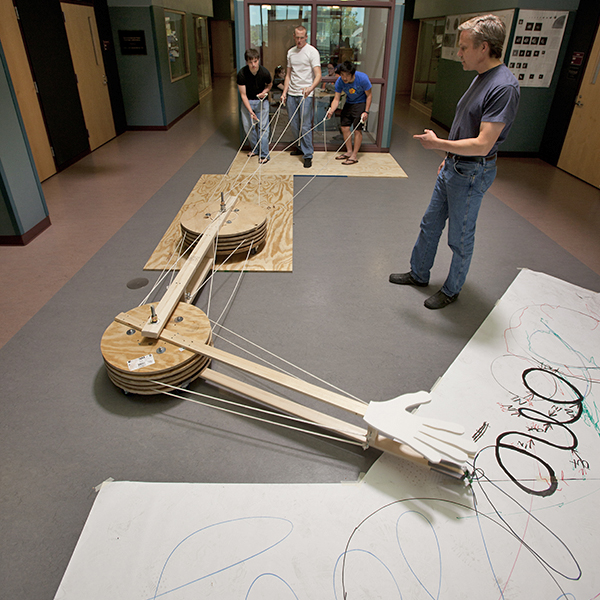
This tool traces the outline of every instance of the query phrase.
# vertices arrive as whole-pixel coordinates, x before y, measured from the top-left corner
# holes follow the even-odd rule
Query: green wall
[[[567,10],[572,11],[577,10],[580,0],[497,0],[493,1],[487,0],[415,0],[414,19],[422,19],[488,11],[498,11],[508,9],[519,8],[531,10]]]
[[[427,18],[486,11],[496,11],[515,8],[515,19],[518,18],[518,8],[545,10],[571,10],[563,38],[561,48],[550,87],[546,88],[522,88],[518,114],[508,137],[500,148],[501,152],[507,152],[523,154],[539,154],[548,117],[557,86],[560,73],[575,18],[575,10],[579,4],[579,0],[527,0],[527,2],[516,0],[499,1],[493,4],[479,0],[426,0],[416,0],[414,17]],[[449,129],[452,123],[457,102],[466,90],[475,76],[476,72],[464,72],[459,62],[441,59],[438,68],[438,78],[431,119]],[[505,53],[507,62],[511,50],[510,45]],[[510,44],[510,35],[506,36]]]
[[[501,152],[508,152],[528,154],[538,154],[540,150],[548,117],[556,89],[561,68],[565,57],[567,44],[573,27],[575,13],[570,13],[556,67],[550,87],[546,88],[521,88],[521,94],[518,113],[509,135],[500,148]],[[457,103],[477,73],[463,71],[461,64],[454,61],[441,59],[438,68],[438,81],[432,109],[432,120],[450,129]],[[510,56],[510,47],[505,56]]]

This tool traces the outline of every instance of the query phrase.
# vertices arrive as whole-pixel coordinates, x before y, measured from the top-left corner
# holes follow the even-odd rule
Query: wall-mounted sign
[[[447,16],[446,20],[441,58],[460,62],[458,55],[458,50],[460,34],[458,27],[464,22],[475,16],[480,16],[488,14],[493,14],[499,18],[504,22],[507,32],[510,32],[510,30],[514,16],[514,9],[496,11]],[[506,47],[505,43],[502,56],[503,61]]]
[[[121,54],[126,55],[146,55],[147,53],[145,34],[144,30],[119,30],[118,32],[120,44]]]
[[[510,69],[519,81],[521,87],[549,87],[552,79],[559,53],[568,16],[568,11],[550,11],[520,10],[516,29],[514,34],[511,54],[508,65]]]

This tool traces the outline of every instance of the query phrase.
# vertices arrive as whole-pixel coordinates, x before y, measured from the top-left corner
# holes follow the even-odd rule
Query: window
[[[379,148],[390,126],[385,121],[386,108],[388,48],[392,43],[390,31],[393,22],[394,4],[388,0],[360,0],[344,1],[339,5],[325,4],[320,0],[306,0],[301,4],[260,4],[253,0],[244,0],[247,19],[245,26],[245,45],[259,50],[262,64],[279,80],[285,76],[288,50],[294,45],[294,28],[304,26],[307,31],[308,43],[316,47],[320,54],[323,81],[314,94],[314,123],[313,140],[318,148],[336,149],[343,142],[339,128],[339,119],[337,115],[328,120],[324,118],[334,95],[333,86],[337,78],[334,72],[335,66],[347,60],[353,62],[358,70],[367,74],[373,85],[373,97],[368,124],[363,139],[363,147]],[[272,143],[278,142],[280,148],[292,143],[292,133],[287,126],[287,110],[279,111],[280,91],[275,84],[271,97],[271,113],[273,120],[271,131]]]
[[[316,46],[321,55],[322,63],[335,66],[347,60],[353,62],[358,70],[365,72],[372,79],[383,78],[384,41],[386,38],[389,9],[361,7],[327,7],[319,6],[317,10],[317,33]]]
[[[250,46],[262,50],[261,63],[273,74],[278,65],[283,65],[285,70],[288,49],[295,45],[294,37],[294,29],[299,26],[304,26],[307,30],[308,43],[315,45],[311,35],[311,7],[295,5],[251,5],[249,9],[250,19]]]
[[[441,57],[444,37],[445,18],[436,20],[423,20],[420,24],[419,38],[411,101],[412,105],[430,115],[435,93],[439,61]]]

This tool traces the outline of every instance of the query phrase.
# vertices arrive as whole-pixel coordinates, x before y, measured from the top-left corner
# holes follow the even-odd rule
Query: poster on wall
[[[510,59],[508,65],[522,87],[549,87],[556,65],[568,16],[568,11],[552,11],[520,10],[516,29],[514,34]]]
[[[458,55],[458,47],[460,34],[458,27],[463,23],[473,17],[488,14],[493,14],[498,17],[504,22],[507,32],[510,32],[514,16],[514,9],[501,11],[473,13],[468,14],[447,16],[446,20],[441,58],[460,62]],[[501,58],[504,60],[505,47]]]

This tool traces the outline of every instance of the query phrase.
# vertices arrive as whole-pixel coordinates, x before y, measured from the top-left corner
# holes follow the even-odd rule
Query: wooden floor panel
[[[240,194],[240,200],[257,204],[266,209],[268,214],[268,229],[265,246],[246,261],[246,255],[240,255],[230,259],[224,264],[217,260],[218,270],[225,271],[272,271],[283,272],[292,271],[293,212],[293,175],[262,175],[251,178],[239,179],[233,176],[219,175],[203,175],[199,180],[149,259],[144,268],[146,270],[161,270],[167,268],[174,263],[178,254],[182,235],[180,224],[182,217],[189,211],[200,214],[219,198],[221,192]]]
[[[241,174],[245,176],[253,174],[272,175],[282,173],[293,175],[318,176],[380,177],[405,178],[408,176],[390,153],[358,153],[358,163],[351,165],[343,165],[343,161],[335,159],[340,153],[328,152],[314,152],[312,168],[304,168],[302,156],[292,156],[287,152],[271,151],[271,161],[264,165],[259,165],[257,157],[250,158],[244,153],[240,153],[232,163],[229,174],[233,176]]]

